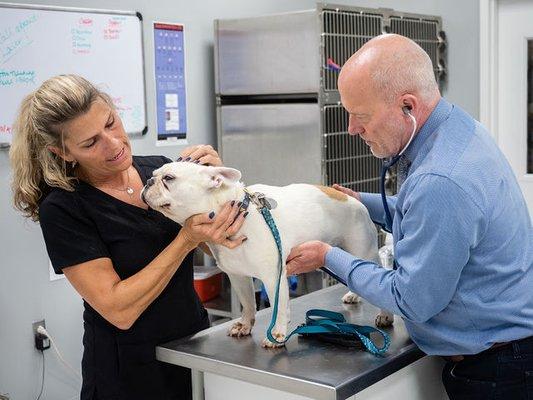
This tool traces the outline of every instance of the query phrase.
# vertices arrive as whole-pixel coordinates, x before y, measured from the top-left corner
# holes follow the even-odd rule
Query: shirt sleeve
[[[62,269],[95,259],[105,257],[110,257],[108,250],[102,241],[93,222],[83,211],[75,197],[69,193],[63,193],[53,192],[44,200],[39,209],[40,224],[49,257],[55,272],[62,275]]]
[[[414,322],[425,322],[443,310],[450,302],[455,292],[460,275],[470,256],[470,248],[478,243],[484,232],[484,219],[482,211],[468,195],[448,177],[429,174],[422,177],[411,191],[407,194],[401,210],[403,216],[400,226],[401,236],[395,246],[397,270],[387,270],[372,262],[356,258],[338,248],[331,249],[326,256],[326,266],[346,281],[350,289],[363,297],[376,306],[383,308]]]
[[[385,226],[386,222],[385,212],[381,198],[381,194],[377,193],[370,193],[360,192],[361,201],[369,211],[369,215],[372,221],[382,226]],[[395,209],[397,197],[395,196],[386,196],[388,206],[391,214],[391,218],[394,220]]]

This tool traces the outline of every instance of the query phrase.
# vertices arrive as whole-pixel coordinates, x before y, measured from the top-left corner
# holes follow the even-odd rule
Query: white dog
[[[277,204],[271,211],[281,237],[283,253],[283,264],[292,247],[310,240],[319,240],[342,248],[357,257],[379,263],[376,230],[365,207],[358,201],[332,188],[302,184],[279,187],[257,184],[246,188],[251,193],[260,192]],[[164,165],[153,173],[153,177],[144,188],[142,195],[146,203],[169,218],[181,224],[192,215],[214,211],[218,212],[222,205],[231,200],[242,201],[245,197],[244,185],[240,182],[241,174],[238,170],[225,167],[209,167],[187,162],[175,162]],[[256,308],[252,276],[260,279],[264,284],[272,305],[278,276],[278,252],[272,233],[254,204],[250,202],[248,209],[249,213],[238,235],[244,235],[249,239],[233,250],[220,245],[208,243],[219,267],[227,273],[243,307],[241,321],[235,322],[228,333],[232,336],[250,335],[255,319]],[[278,341],[286,337],[289,318],[289,291],[285,272],[280,283],[278,316],[272,334]],[[383,310],[376,319],[377,326],[386,326],[392,324],[393,316]],[[344,302],[353,303],[358,302],[360,297],[350,292],[343,297]],[[263,347],[279,347],[267,339],[263,339]]]

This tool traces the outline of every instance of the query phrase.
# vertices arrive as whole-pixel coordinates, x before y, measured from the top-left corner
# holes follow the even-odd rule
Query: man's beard
[[[380,130],[386,132],[385,135],[382,135],[383,138],[394,136],[394,140],[389,141],[385,144],[390,144],[390,148],[396,143],[397,143],[402,136],[397,134],[398,129],[398,125],[394,123],[394,121],[388,120]],[[370,150],[374,157],[382,159],[396,156],[403,148],[403,147],[397,150],[392,150],[385,148],[381,146],[378,147],[378,143],[374,141],[375,146],[373,146],[377,148],[373,149],[370,145]]]

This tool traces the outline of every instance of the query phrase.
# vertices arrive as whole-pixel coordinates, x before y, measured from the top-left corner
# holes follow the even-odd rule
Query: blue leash
[[[275,325],[278,313],[279,291],[283,269],[281,238],[279,232],[269,209],[269,205],[263,195],[259,194],[252,195],[246,191],[246,197],[250,196],[258,208],[269,228],[275,240],[278,252],[278,274],[272,316],[269,327],[267,329],[267,337],[270,342],[277,344],[284,344],[295,334],[305,335],[322,334],[327,334],[340,335],[351,338],[355,341],[360,340],[363,345],[371,354],[378,355],[384,354],[390,346],[390,338],[387,333],[379,329],[368,326],[363,326],[347,323],[345,317],[341,314],[336,312],[320,309],[313,309],[306,312],[306,322],[296,328],[286,336],[285,340],[279,341],[272,335],[272,331]],[[383,346],[377,347],[370,337],[372,332],[376,332],[383,337]],[[245,202],[249,203],[249,199]]]

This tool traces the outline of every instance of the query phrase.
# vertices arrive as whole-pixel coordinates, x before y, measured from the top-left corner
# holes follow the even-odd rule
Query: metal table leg
[[[192,392],[192,399],[195,400],[204,400],[204,375],[203,371],[193,369],[191,370]]]

